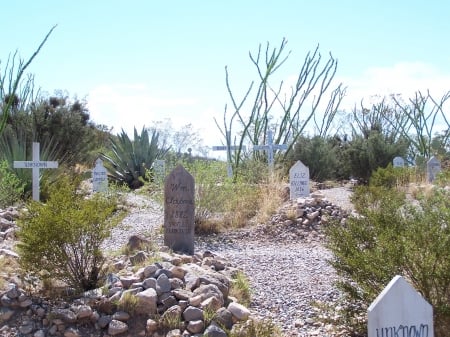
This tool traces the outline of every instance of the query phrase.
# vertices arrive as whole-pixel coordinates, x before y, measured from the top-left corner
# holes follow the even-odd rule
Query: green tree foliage
[[[308,52],[300,68],[296,83],[287,91],[283,82],[276,83],[274,74],[288,59],[290,52],[285,52],[287,42],[284,38],[279,47],[271,50],[268,42],[264,51],[260,46],[256,54],[249,53],[250,59],[256,69],[257,79],[251,82],[242,98],[238,99],[231,88],[228,70],[226,67],[226,83],[232,106],[232,115],[228,115],[226,105],[222,123],[215,121],[224,138],[224,143],[228,146],[235,145],[239,148],[232,156],[234,176],[236,181],[242,162],[249,158],[249,153],[244,151],[244,145],[249,146],[267,143],[268,131],[272,129],[274,133],[273,141],[277,144],[289,144],[284,156],[275,156],[284,160],[309,123],[314,121],[320,135],[325,136],[345,93],[341,83],[331,92],[331,96],[321,114],[321,124],[315,116],[325,99],[325,93],[328,92],[337,69],[337,60],[330,54],[328,59],[323,63],[318,47],[312,52]],[[266,154],[260,150],[252,153],[253,159],[267,162]],[[235,133],[237,138],[232,138]]]
[[[18,222],[19,227],[18,236],[20,241],[17,246],[20,256],[20,262],[25,271],[38,275],[48,275],[49,278],[63,281],[69,286],[79,290],[88,290],[96,288],[102,276],[105,259],[101,250],[101,243],[109,236],[113,220],[112,215],[116,208],[116,198],[98,193],[89,198],[78,190],[78,180],[70,177],[65,176],[51,187],[50,195],[46,204],[33,201],[27,207],[28,211],[21,216]]]
[[[152,169],[152,166],[155,160],[163,158],[169,149],[165,148],[159,146],[159,134],[154,130],[150,138],[148,129],[144,127],[139,135],[135,127],[133,140],[128,136],[124,130],[116,137],[110,136],[112,150],[110,154],[100,153],[101,158],[105,160],[105,166],[109,172],[111,178],[120,183],[124,183],[130,188],[135,189],[143,186],[144,182],[149,180],[147,172]]]
[[[342,165],[339,161],[338,153],[340,149],[339,144],[334,138],[325,138],[318,136],[316,136],[309,138],[302,136],[297,141],[289,158],[294,162],[298,160],[302,161],[309,168],[310,178],[316,181],[323,181],[329,179],[334,179],[341,178],[343,173],[341,170]]]
[[[7,206],[11,206],[20,199],[23,193],[24,189],[24,185],[21,181],[10,168],[8,161],[1,161],[0,164],[0,207],[3,208]]]
[[[78,100],[71,101],[64,93],[58,92],[56,96],[35,98],[35,101],[19,109],[14,111],[10,114],[5,132],[5,137],[25,139],[26,144],[30,144],[34,141],[40,142],[42,147],[52,147],[54,155],[61,162],[71,166],[82,163],[91,163],[94,159],[94,151],[105,146],[106,136],[107,132],[101,129],[89,121],[89,112],[86,106],[86,102]]]
[[[440,188],[433,189],[432,193],[419,195],[416,201],[412,202],[395,189],[383,187],[361,187],[356,190],[353,201],[359,216],[348,218],[346,224],[336,223],[328,228],[328,246],[334,254],[330,262],[342,278],[338,285],[344,290],[351,302],[349,309],[356,303],[370,304],[394,276],[398,274],[406,277],[412,284],[434,307],[436,337],[450,337],[450,280],[448,272],[450,269],[450,194],[448,190]],[[360,309],[360,314],[364,312],[363,306],[355,306]]]
[[[390,163],[391,163],[394,157],[399,156],[405,157],[409,143],[401,139],[393,142],[385,135],[377,130],[370,131],[366,137],[361,135],[354,135],[352,139],[347,143],[343,149],[343,161],[340,163],[348,167],[347,171],[353,176],[367,182],[373,172],[380,167],[385,167]]]

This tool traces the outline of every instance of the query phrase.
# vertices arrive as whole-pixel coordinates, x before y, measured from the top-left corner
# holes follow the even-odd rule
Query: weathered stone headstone
[[[437,175],[441,170],[441,164],[439,160],[434,156],[433,156],[428,160],[427,165],[427,181],[430,182],[430,183],[434,181]]]
[[[398,156],[393,159],[393,167],[403,167],[405,166],[405,162],[403,158]]]
[[[302,163],[301,161],[297,161],[290,169],[289,173],[290,187],[290,199],[292,200],[296,199],[300,197],[305,197],[309,196],[310,192],[309,185],[309,168]]]
[[[414,336],[427,337],[434,337],[433,322],[433,308],[403,277],[396,275],[368,308],[368,337]]]
[[[274,151],[279,150],[286,150],[288,145],[284,144],[274,144],[273,141],[273,134],[271,130],[268,131],[267,140],[267,144],[265,145],[258,145],[254,146],[254,150],[263,150],[267,152],[268,162],[270,169],[273,169],[274,163]]]
[[[195,204],[195,187],[194,178],[185,170],[183,166],[179,165],[165,178],[164,193],[165,202],[164,205],[164,244],[175,251],[193,255],[194,253],[194,226]]]
[[[93,191],[94,192],[106,192],[108,188],[108,182],[107,171],[105,167],[103,165],[103,161],[99,158],[95,161],[95,166],[92,171]]]
[[[40,161],[40,143],[33,142],[32,147],[32,161],[13,161],[13,168],[25,168],[32,169],[32,196],[34,201],[39,201],[40,197],[40,187],[39,183],[40,177],[40,169],[51,169],[58,168],[58,162],[54,161]]]

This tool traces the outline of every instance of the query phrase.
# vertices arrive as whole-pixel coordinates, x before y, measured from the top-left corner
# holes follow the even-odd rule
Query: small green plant
[[[112,178],[117,182],[125,184],[132,189],[136,189],[144,185],[144,183],[149,177],[148,170],[150,170],[155,160],[164,156],[169,149],[160,147],[159,144],[159,134],[154,131],[150,138],[148,130],[143,127],[140,135],[134,127],[134,137],[132,141],[124,130],[116,137],[111,137],[110,139],[112,146],[112,153],[108,155],[104,153],[100,154],[101,158],[105,160],[105,166],[108,170]]]
[[[116,209],[117,199],[110,195],[106,196],[100,193],[88,197],[79,191],[79,181],[76,177],[62,176],[50,189],[49,197],[46,204],[33,201],[28,204],[28,211],[21,216],[18,221],[19,228],[18,235],[20,241],[17,246],[20,257],[20,264],[24,270],[38,276],[43,270],[50,274],[52,279],[63,281],[69,286],[79,290],[88,290],[96,288],[102,276],[105,259],[102,253],[101,244],[110,235],[110,231],[115,222],[113,214]]]
[[[204,308],[203,313],[203,317],[204,325],[207,326],[208,326],[216,319],[217,315],[216,311],[211,308],[211,307],[208,306]]]
[[[245,306],[249,306],[251,302],[251,290],[249,281],[245,274],[241,271],[239,271],[233,275],[232,279],[232,283],[230,291],[230,295],[236,298],[239,302]]]
[[[280,329],[273,321],[269,320],[261,320],[251,319],[241,324],[236,324],[233,328],[230,334],[230,337],[283,337]]]
[[[345,226],[337,222],[327,227],[328,247],[334,255],[330,262],[342,278],[338,285],[346,294],[356,311],[348,317],[356,317],[364,315],[364,308],[371,303],[395,275],[404,275],[434,308],[435,336],[440,337],[450,337],[450,280],[448,272],[450,268],[450,192],[441,188],[434,188],[431,193],[417,193],[416,200],[411,201],[401,192],[393,188],[370,186],[356,189],[353,201],[359,216],[348,218]],[[352,326],[357,331],[365,326]]]
[[[390,188],[397,187],[405,186],[414,180],[413,176],[414,174],[414,168],[402,167],[393,167],[391,163],[385,168],[379,168],[374,172],[372,174],[369,180],[369,184],[372,186],[382,186]]]
[[[128,313],[132,316],[135,314],[138,304],[138,299],[133,293],[129,292],[124,292],[124,293],[120,299],[117,303],[117,305],[118,309],[124,311]]]
[[[20,181],[20,180],[9,167],[8,162],[4,160],[0,162],[0,207],[10,206],[19,201],[24,191],[25,184]]]

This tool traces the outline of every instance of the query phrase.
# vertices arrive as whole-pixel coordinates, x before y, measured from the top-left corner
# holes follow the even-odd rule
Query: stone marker
[[[227,151],[227,173],[228,177],[232,177],[233,173],[232,170],[231,155],[231,151],[238,150],[240,146],[234,146],[228,145],[226,146],[213,146],[212,149],[214,151]],[[227,144],[231,144],[231,134],[228,130],[227,135]],[[246,150],[246,146],[242,146],[241,150],[245,151]]]
[[[153,164],[154,174],[154,178],[155,180],[158,184],[164,182],[165,176],[165,160],[155,160]]]
[[[164,243],[174,251],[194,255],[194,226],[195,204],[195,189],[194,178],[185,170],[183,166],[179,165],[165,178],[164,191],[164,196],[165,200],[164,207]]]
[[[297,161],[290,169],[289,173],[290,189],[290,199],[292,200],[296,199],[300,197],[305,197],[309,196],[310,192],[309,185],[309,168],[302,163],[301,161]]]
[[[40,197],[40,187],[39,183],[40,175],[40,169],[51,169],[58,168],[58,162],[54,161],[40,161],[40,143],[33,142],[32,147],[32,161],[13,161],[13,168],[27,168],[32,169],[32,196],[34,201],[39,201]]]
[[[439,160],[434,156],[433,156],[428,160],[427,165],[427,181],[430,182],[430,183],[434,181],[437,175],[441,170],[441,164]]]
[[[433,322],[433,308],[403,277],[396,275],[368,308],[368,337],[381,337],[408,336],[434,337]]]
[[[253,149],[256,150],[263,150],[267,152],[268,162],[270,169],[273,169],[274,163],[274,151],[277,150],[286,150],[288,145],[284,144],[274,144],[273,141],[273,134],[271,130],[269,130],[267,135],[268,141],[266,145],[255,145]]]
[[[94,192],[106,192],[108,188],[108,182],[107,171],[105,167],[103,165],[103,161],[99,158],[98,158],[95,163],[95,167],[92,171],[93,191]]]
[[[398,156],[393,159],[393,167],[403,167],[405,166],[405,162],[403,158]]]

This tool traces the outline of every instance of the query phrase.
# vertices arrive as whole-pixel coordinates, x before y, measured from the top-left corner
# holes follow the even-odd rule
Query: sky
[[[341,108],[347,112],[362,101],[370,102],[375,95],[401,94],[405,98],[412,97],[415,91],[429,89],[433,97],[439,98],[450,89],[450,45],[448,41],[450,30],[450,3],[439,0],[419,1],[413,0],[341,1],[249,0],[210,1],[94,0],[63,1],[49,0],[15,0],[2,3],[0,25],[2,36],[0,47],[1,68],[9,56],[17,50],[21,59],[29,59],[52,26],[57,26],[28,70],[34,77],[35,85],[51,95],[56,90],[65,90],[70,97],[86,98],[92,122],[109,126],[117,134],[122,128],[131,135],[134,126],[139,130],[169,117],[176,130],[190,123],[208,146],[219,145],[224,141],[213,119],[222,125],[224,108],[230,101],[225,83],[225,66],[229,72],[231,87],[237,97],[242,97],[252,80],[257,80],[256,69],[250,61],[249,52],[256,54],[259,46],[278,49],[284,37],[287,41],[286,50],[291,52],[287,61],[277,72],[277,79],[290,83],[298,76],[306,55],[318,46],[324,62],[330,53],[339,61],[332,87],[342,83],[348,90]]]

